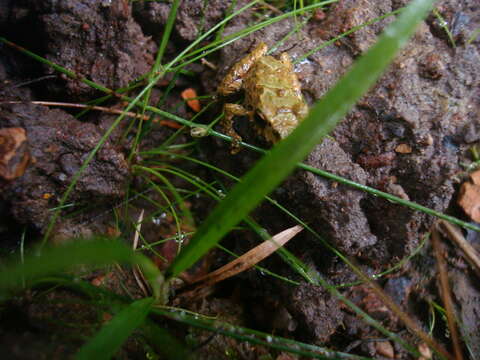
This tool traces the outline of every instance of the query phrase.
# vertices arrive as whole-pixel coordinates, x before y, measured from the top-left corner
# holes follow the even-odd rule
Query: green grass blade
[[[241,341],[260,345],[277,350],[299,355],[309,359],[361,360],[372,360],[371,358],[340,352],[323,347],[281,337],[271,334],[223,322],[216,318],[209,318],[199,314],[186,312],[185,310],[172,308],[169,309],[155,308],[151,312],[190,326],[210,331],[215,334],[221,334]]]
[[[284,140],[280,142],[257,163],[245,176],[239,184],[235,185],[227,197],[213,211],[197,231],[192,239],[175,260],[167,271],[167,277],[176,276],[193,264],[212,247],[234,226],[240,221],[295,168],[297,162],[301,161],[322,138],[332,130],[354,104],[375,82],[394,57],[397,52],[405,43],[414,31],[417,23],[422,20],[433,4],[434,0],[417,0],[410,3],[397,20],[386,29],[378,41],[352,68],[323,99],[313,106],[307,118]]]
[[[60,286],[72,290],[85,296],[89,299],[92,304],[98,304],[98,306],[103,306],[107,305],[111,308],[117,308],[121,309],[126,307],[130,300],[123,296],[119,295],[101,287],[92,285],[90,282],[79,280],[68,275],[58,275],[60,276],[44,277],[34,285],[44,286]],[[190,357],[187,347],[174,337],[166,330],[160,327],[150,319],[147,319],[141,329],[148,342],[155,350],[164,355],[166,359],[170,359],[174,360],[179,359],[186,360]]]
[[[153,72],[156,72],[162,62],[163,56],[165,52],[175,21],[178,8],[181,2],[180,0],[174,0],[172,4],[164,31],[162,37],[160,45],[158,51],[156,61],[153,68]]]
[[[29,282],[39,279],[44,276],[64,271],[80,264],[84,265],[99,266],[110,264],[118,262],[121,263],[138,264],[142,269],[145,276],[148,280],[156,297],[160,296],[160,290],[163,283],[163,279],[162,275],[153,263],[148,258],[141,254],[135,252],[119,241],[107,240],[85,240],[83,239],[61,246],[43,249],[40,255],[34,254],[27,255],[22,263],[14,262],[5,265],[0,271],[0,296],[3,298],[7,291],[17,289],[22,286],[24,281]]]
[[[84,345],[76,355],[74,359],[81,360],[86,360],[95,359],[99,360],[106,359],[110,359],[118,350],[134,330],[144,322],[155,300],[152,298],[146,298],[134,302],[122,310],[110,321],[105,325],[101,329],[88,343]]]

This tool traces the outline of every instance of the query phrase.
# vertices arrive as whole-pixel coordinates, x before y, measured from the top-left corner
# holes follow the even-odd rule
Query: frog
[[[234,116],[248,116],[249,120],[255,124],[254,128],[256,133],[269,143],[274,144],[288,136],[306,116],[308,112],[308,107],[302,95],[300,82],[294,71],[293,64],[289,55],[285,52],[280,55],[278,59],[267,54],[268,47],[264,42],[260,42],[252,51],[235,64],[231,68],[218,86],[217,93],[224,98],[244,90],[245,97],[244,104],[224,103],[224,116],[222,123],[225,133],[232,138],[231,153],[237,153],[240,149],[241,137],[233,127]],[[259,115],[260,121],[255,122],[255,114]]]

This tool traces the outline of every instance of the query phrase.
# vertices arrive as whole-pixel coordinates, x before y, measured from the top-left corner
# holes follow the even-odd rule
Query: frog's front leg
[[[224,106],[224,117],[222,121],[222,126],[226,134],[232,138],[231,151],[232,154],[238,153],[240,150],[240,143],[242,139],[240,135],[236,132],[233,126],[233,120],[235,116],[243,116],[247,115],[251,118],[253,116],[253,112],[247,110],[242,106],[238,104],[226,103]]]
[[[242,87],[243,79],[252,66],[253,66],[258,59],[265,55],[268,49],[267,45],[265,43],[261,42],[254,50],[243,58],[231,68],[222,81],[218,88],[218,93],[223,96],[231,95],[239,91]]]

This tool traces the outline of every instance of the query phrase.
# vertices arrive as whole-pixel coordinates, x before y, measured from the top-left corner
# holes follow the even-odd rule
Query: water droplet
[[[207,135],[208,135],[208,131],[206,128],[202,127],[192,127],[190,131],[190,135],[195,138],[199,138],[204,137]]]
[[[444,20],[439,20],[438,22],[441,27],[446,27],[448,26],[448,22]]]
[[[185,240],[186,236],[182,231],[180,234],[179,232],[175,238],[175,242],[179,243],[177,244],[182,244]]]

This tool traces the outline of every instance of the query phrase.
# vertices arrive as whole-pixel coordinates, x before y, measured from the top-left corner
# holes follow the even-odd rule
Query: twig
[[[437,266],[441,289],[440,291],[446,314],[448,326],[451,336],[454,350],[455,360],[463,360],[463,357],[456,324],[453,305],[446,266],[443,255],[444,255],[444,250],[441,245],[438,227],[434,225],[432,232],[432,245],[434,250]]]
[[[429,347],[435,351],[442,357],[448,359],[453,359],[451,355],[433,338],[426,333],[417,322],[410,317],[407,313],[402,310],[398,304],[393,301],[391,297],[387,294],[383,290],[376,282],[371,280],[366,274],[358,270],[358,266],[352,268],[354,271],[362,280],[370,285],[373,291],[392,312],[402,321],[409,330],[413,332],[416,336],[424,341]],[[351,259],[349,259],[350,264],[355,262]]]
[[[130,117],[139,118],[143,120],[149,120],[149,116],[137,114],[132,112],[126,112],[122,110],[99,106],[93,105],[89,105],[74,103],[59,102],[41,101],[28,101],[24,102],[20,101],[4,101],[0,103],[1,104],[10,104],[29,103],[38,105],[51,106],[67,107],[74,108],[79,108],[100,111],[113,114],[124,114]]]
[[[201,61],[201,63],[206,66],[215,71],[217,71],[217,66],[212,63],[209,61],[203,58],[199,60]]]
[[[20,83],[5,87],[0,87],[0,90],[7,91],[5,90],[10,90],[21,87],[29,85],[45,80],[53,78],[57,78],[57,75],[47,75],[45,76],[39,77],[35,79],[30,80]]]
[[[260,1],[259,3],[266,8],[267,8],[273,12],[274,13],[282,15],[283,13],[283,12],[274,6],[270,4],[265,1]]]
[[[477,252],[465,239],[458,228],[454,225],[442,220],[438,220],[438,226],[447,233],[449,239],[460,248],[463,252],[467,260],[472,266],[476,272],[479,277],[480,275],[480,258]]]
[[[149,292],[146,287],[147,282],[139,266],[135,265],[132,269],[132,272],[137,283],[137,284],[142,291],[145,296],[149,296]],[[133,250],[136,250],[138,246],[138,242],[140,235],[141,228],[144,215],[144,210],[143,208],[135,225],[135,233],[132,245]]]

